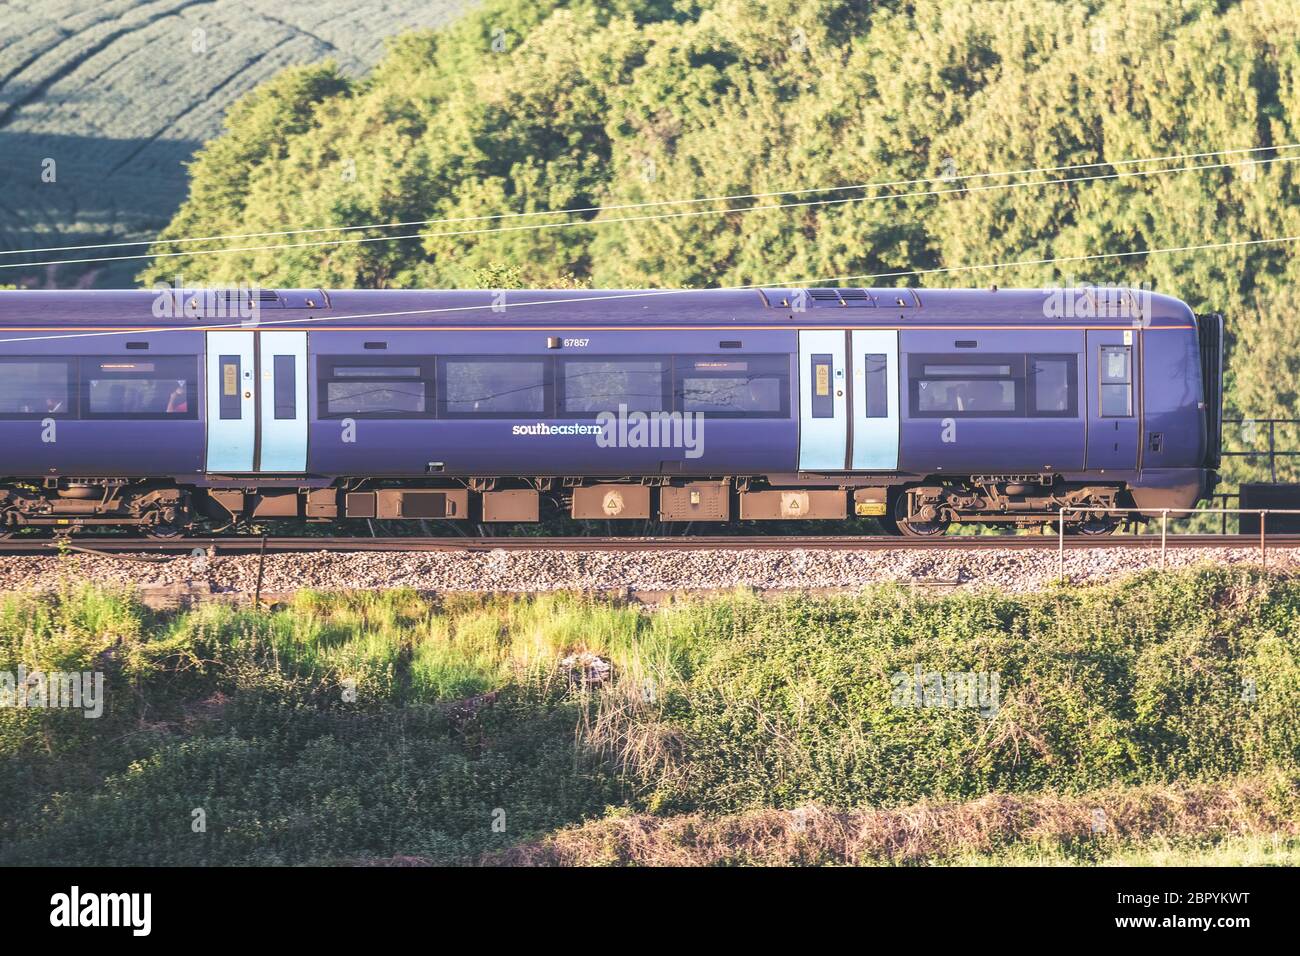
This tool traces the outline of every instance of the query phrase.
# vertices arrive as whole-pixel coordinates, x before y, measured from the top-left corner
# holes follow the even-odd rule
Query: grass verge
[[[858,835],[868,815],[921,813],[936,822],[932,848],[897,853],[884,844],[808,851],[815,862],[920,862],[1055,853],[1070,861],[1124,853],[1197,852],[1195,846],[1294,834],[1294,768],[1300,764],[1300,582],[1241,569],[1205,569],[1175,574],[1148,573],[1105,588],[1065,588],[1029,595],[965,594],[932,599],[885,585],[852,597],[713,598],[682,601],[653,611],[577,595],[424,598],[404,591],[327,595],[305,592],[273,612],[210,604],[179,614],[153,614],[128,595],[72,584],[56,595],[0,598],[0,674],[97,672],[104,678],[103,715],[90,720],[77,708],[0,707],[0,863],[326,863],[409,858],[460,864],[541,850],[570,831],[615,841],[626,819],[678,846],[673,827],[731,833],[738,847],[706,862],[780,862],[785,814],[812,813]],[[1110,827],[1137,813],[1132,832],[1117,841],[1040,839],[1024,826],[1050,810],[1077,825],[1098,794],[1136,804],[1103,803]],[[1213,808],[1213,793],[1251,797],[1261,815],[1248,827],[1198,829],[1171,809],[1179,799]],[[947,836],[964,807],[1004,822],[970,824],[999,837],[984,845]],[[774,828],[769,852],[745,843],[749,820]],[[635,852],[619,850],[613,860],[638,863]]]

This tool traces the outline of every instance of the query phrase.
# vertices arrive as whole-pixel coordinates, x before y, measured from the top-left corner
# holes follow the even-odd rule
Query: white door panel
[[[302,473],[306,470],[307,438],[307,332],[262,332],[242,331],[208,331],[206,407],[207,441],[206,471],[213,474]]]
[[[800,428],[799,437],[799,469],[806,471],[845,470],[847,457],[847,389],[845,345],[847,336],[843,330],[807,330],[799,332]]]
[[[852,332],[853,405],[852,438],[853,443],[852,466],[854,470],[897,470],[898,464],[901,397],[898,352],[898,332],[894,330],[858,330]]]
[[[298,331],[259,332],[261,380],[259,384],[261,434],[258,472],[301,473],[306,471],[307,437],[307,333]]]
[[[211,473],[247,473],[253,471],[256,440],[256,430],[254,333],[246,331],[213,331],[207,333],[207,443],[206,470]]]

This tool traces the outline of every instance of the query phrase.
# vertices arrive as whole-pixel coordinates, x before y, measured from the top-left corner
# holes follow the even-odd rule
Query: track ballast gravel
[[[651,592],[732,589],[836,589],[892,581],[1023,592],[1046,587],[1057,580],[1056,550],[947,549],[863,551],[826,549],[778,550],[585,551],[538,549],[476,552],[312,552],[265,555],[261,588],[266,593],[282,593],[304,588],[339,590],[408,587],[424,591],[533,592],[558,590]],[[72,580],[87,580],[103,586],[189,587],[216,592],[252,592],[257,585],[258,555],[180,556],[151,563],[95,555],[77,554],[65,556],[0,556],[0,569],[12,590],[50,590]],[[1073,583],[1093,583],[1161,565],[1158,549],[1096,548],[1067,550],[1064,569]],[[1165,564],[1170,570],[1208,562],[1220,565],[1260,563],[1258,549],[1205,547],[1169,550]],[[1278,548],[1268,552],[1268,568],[1292,574],[1300,568],[1300,548]]]

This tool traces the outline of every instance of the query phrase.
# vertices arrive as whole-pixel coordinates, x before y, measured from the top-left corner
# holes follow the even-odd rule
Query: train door
[[[850,431],[852,444],[851,466],[852,470],[896,470],[898,465],[900,416],[899,397],[898,331],[894,330],[856,330],[851,333],[851,371],[852,419]]]
[[[207,332],[207,439],[206,470],[210,473],[301,473],[306,471],[307,431],[306,332],[260,332],[239,330]]]
[[[799,469],[805,471],[844,470],[846,466],[848,441],[846,333],[842,330],[808,330],[799,332]]]
[[[1137,335],[1133,329],[1089,330],[1087,334],[1088,405],[1087,470],[1136,470],[1138,466],[1139,444],[1140,389]]]

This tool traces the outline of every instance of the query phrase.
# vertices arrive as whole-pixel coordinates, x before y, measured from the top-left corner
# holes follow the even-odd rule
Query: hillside
[[[382,57],[384,38],[404,29],[442,25],[470,4],[469,0],[338,0],[288,4],[271,0],[109,0],[93,3],[65,0],[31,3],[0,1],[0,180],[6,185],[0,203],[0,250],[118,238],[147,238],[166,224],[186,195],[186,164],[198,146],[220,132],[223,115],[234,100],[291,65],[333,60],[344,75],[358,76]],[[86,276],[78,267],[56,277],[62,286],[75,282],[130,288],[136,267],[117,266]],[[42,182],[42,163],[47,157],[56,160],[56,183]],[[43,284],[56,276],[26,276]]]

